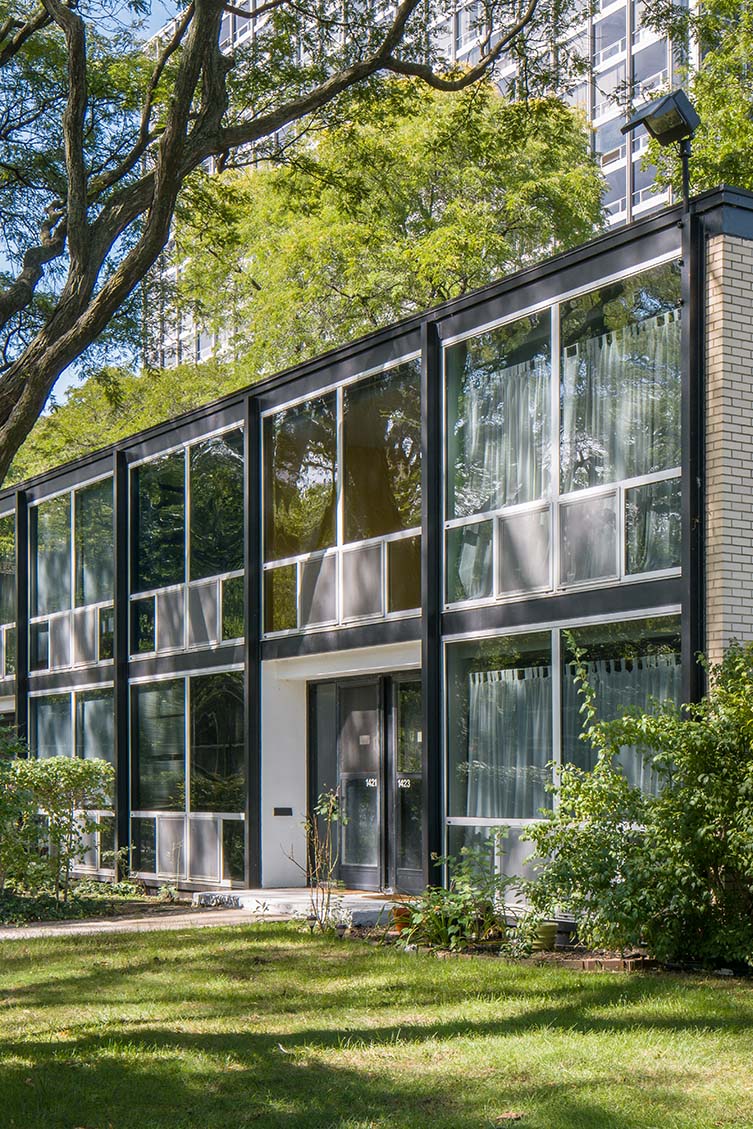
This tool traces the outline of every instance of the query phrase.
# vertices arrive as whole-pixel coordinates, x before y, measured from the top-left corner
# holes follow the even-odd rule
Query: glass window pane
[[[603,624],[575,629],[563,633],[562,736],[562,759],[589,770],[595,765],[595,756],[589,744],[580,739],[583,721],[580,709],[582,702],[575,679],[574,648],[581,652],[580,661],[595,692],[598,720],[609,720],[619,717],[627,708],[650,709],[651,700],[681,702],[680,617],[668,616],[660,618]],[[646,791],[655,791],[657,784],[656,777],[637,748],[622,748],[619,760],[630,782]]]
[[[15,675],[17,662],[16,653],[16,627],[6,629],[4,637],[4,673],[6,677]]]
[[[212,811],[239,812],[245,810],[246,802],[244,737],[244,699],[243,676],[240,671],[191,678],[190,687],[191,715],[191,810],[195,812],[208,812]]]
[[[421,522],[421,428],[420,373],[418,362],[410,362],[347,387],[344,392],[344,444],[345,542],[366,539],[413,528]]]
[[[264,423],[264,526],[265,560],[269,561],[334,546],[336,534],[336,502],[335,495],[337,444],[336,395],[331,393],[268,417]]]
[[[220,865],[219,852],[219,822],[214,819],[196,819],[189,821],[189,843],[190,877],[203,880],[218,881]]]
[[[99,609],[99,648],[98,652],[99,662],[114,658],[114,625],[115,615],[113,607]]]
[[[387,543],[388,595],[388,611],[393,612],[413,610],[421,607],[421,537],[417,536]]]
[[[69,666],[71,662],[71,629],[70,616],[64,615],[53,618],[49,621],[49,656],[51,669],[62,669]]]
[[[550,513],[549,508],[500,517],[500,594],[508,594],[550,587]]]
[[[300,607],[300,627],[332,622],[336,619],[336,593],[337,559],[334,555],[309,560],[301,564]]]
[[[563,492],[669,469],[680,465],[681,324],[680,319],[680,268],[675,262],[612,284],[581,297],[563,302],[561,308],[562,359],[561,474]]]
[[[180,679],[133,687],[133,744],[132,748],[133,788],[133,808],[137,810],[183,810],[185,793],[184,681]]]
[[[114,708],[113,689],[107,688],[76,693],[76,755],[84,759],[101,759],[115,765],[114,742]]]
[[[544,787],[551,782],[552,734],[551,649],[549,632],[449,644],[446,650],[448,730],[448,815],[480,818],[535,818],[540,808],[551,807],[551,799]]]
[[[49,644],[50,640],[49,621],[42,622],[31,624],[29,629],[30,635],[30,669],[34,671],[49,668]]]
[[[112,479],[107,479],[76,491],[75,496],[75,551],[76,607],[112,599],[114,592],[114,529],[113,484]]]
[[[73,741],[71,711],[71,695],[67,693],[29,698],[29,737],[31,754],[40,759],[58,756],[71,756],[73,752]]]
[[[196,585],[188,589],[188,646],[205,646],[218,641],[218,586],[215,580],[208,583]]]
[[[493,524],[491,520],[480,523],[447,529],[447,599],[449,603],[489,597],[493,594]]]
[[[152,653],[156,650],[156,632],[155,597],[151,596],[131,602],[131,654]]]
[[[614,576],[617,571],[617,495],[608,494],[560,506],[561,560],[561,584],[572,584]]]
[[[235,430],[191,446],[190,453],[191,518],[190,523],[190,579],[199,579],[243,568],[244,500],[244,461],[243,434],[241,430]]]
[[[222,837],[223,879],[235,882],[245,882],[245,826],[243,822],[236,820],[222,820]]]
[[[162,592],[157,595],[157,647],[159,651],[183,648],[185,640],[185,600],[183,587]]]
[[[548,491],[550,467],[550,395],[551,375],[550,320],[549,313],[531,316],[446,349],[447,409],[447,518],[467,516],[544,497]]]
[[[185,461],[183,451],[162,456],[133,470],[131,485],[132,523],[132,591],[137,592],[183,582],[185,578],[184,541],[185,497]]]
[[[626,571],[631,574],[649,572],[677,567],[681,565],[681,485],[679,478],[650,484],[626,491],[625,495],[626,549]]]
[[[69,494],[64,494],[31,508],[29,515],[30,530],[31,612],[33,616],[64,610],[70,608],[71,590],[70,560],[71,554],[71,499]]]
[[[16,597],[15,516],[11,514],[0,518],[0,624],[13,623],[16,618]]]
[[[74,664],[80,665],[88,665],[97,661],[97,653],[98,639],[97,635],[99,617],[97,608],[85,607],[74,612],[72,618]]]
[[[132,866],[135,871],[142,873],[156,873],[156,820],[148,818],[132,818],[131,823],[132,857]]]
[[[244,611],[245,601],[244,576],[227,578],[222,584],[222,637],[223,641],[243,638],[245,633]]]
[[[264,572],[264,586],[265,632],[271,632],[286,630],[294,630],[297,626],[297,569],[295,564],[278,567]]]
[[[343,604],[343,613],[346,619],[371,615],[383,615],[382,570],[382,544],[376,544],[363,547],[344,553],[342,558]]]

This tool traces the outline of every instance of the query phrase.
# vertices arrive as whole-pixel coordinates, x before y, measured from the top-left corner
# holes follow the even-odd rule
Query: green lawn
[[[753,1126],[753,987],[744,982],[647,974],[585,974],[473,958],[441,960],[371,947],[361,942],[312,940],[289,927],[268,925],[138,935],[0,942],[0,1125],[52,1129],[236,1129],[240,1127],[481,1127],[515,1123],[526,1129],[698,1129]],[[523,1113],[518,1122],[504,1114]]]

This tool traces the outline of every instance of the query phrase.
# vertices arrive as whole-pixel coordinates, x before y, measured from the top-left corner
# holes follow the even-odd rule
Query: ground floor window
[[[653,701],[680,701],[681,679],[679,616],[662,616],[573,628],[558,628],[522,634],[455,641],[446,645],[447,759],[447,815],[450,821],[532,820],[553,801],[547,787],[553,780],[552,764],[570,762],[585,768],[592,768],[595,758],[591,747],[581,739],[583,720],[576,676],[580,664],[595,692],[598,718],[614,719],[626,708],[648,709]],[[655,789],[657,780],[638,749],[624,748],[619,760],[629,781],[647,792]]]
[[[234,670],[136,685],[132,690],[132,806],[131,833],[134,869],[179,881],[186,878],[210,882],[223,880],[242,881],[244,876],[246,787],[243,672]]]

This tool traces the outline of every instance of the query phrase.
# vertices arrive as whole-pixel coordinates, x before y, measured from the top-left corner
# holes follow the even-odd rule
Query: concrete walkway
[[[0,941],[81,935],[86,936],[98,934],[123,934],[223,926],[248,925],[260,919],[246,910],[235,910],[231,909],[213,910],[201,910],[129,917],[31,923],[21,926],[0,927]],[[269,915],[264,920],[273,920]]]

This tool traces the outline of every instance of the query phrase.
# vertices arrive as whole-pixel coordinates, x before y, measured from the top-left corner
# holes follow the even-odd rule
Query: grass
[[[52,1129],[241,1129],[248,1126],[437,1129],[520,1124],[522,1129],[713,1129],[753,1126],[753,988],[746,982],[652,974],[586,974],[479,958],[442,959],[375,948],[361,942],[314,940],[287,926],[260,925],[163,933],[3,942],[0,948],[0,1126]]]

